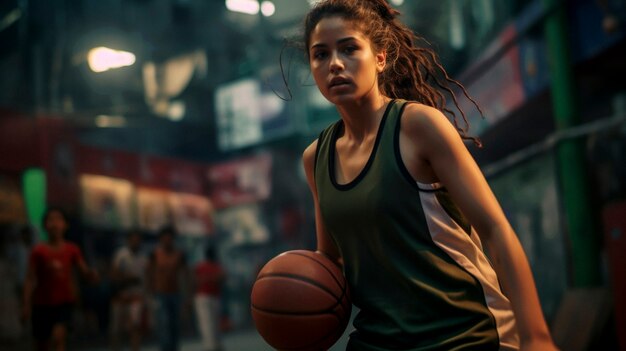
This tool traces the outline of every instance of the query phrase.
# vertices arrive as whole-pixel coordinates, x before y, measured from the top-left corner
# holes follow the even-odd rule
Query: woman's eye
[[[326,53],[321,51],[319,52],[315,52],[313,56],[316,59],[322,59],[326,57]]]
[[[344,47],[344,52],[350,54],[356,51],[357,49],[357,48],[353,46],[349,46],[345,48]]]

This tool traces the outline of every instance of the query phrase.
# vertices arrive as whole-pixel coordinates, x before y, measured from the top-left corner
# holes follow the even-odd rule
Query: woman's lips
[[[340,77],[336,77],[331,80],[329,84],[329,88],[344,86],[348,85],[350,84],[350,80],[346,78]]]

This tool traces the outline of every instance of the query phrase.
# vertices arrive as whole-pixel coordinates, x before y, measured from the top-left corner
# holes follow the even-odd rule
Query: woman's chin
[[[351,93],[349,93],[344,94],[333,94],[326,98],[329,101],[335,105],[342,105],[348,103],[352,103],[355,101],[356,97]]]

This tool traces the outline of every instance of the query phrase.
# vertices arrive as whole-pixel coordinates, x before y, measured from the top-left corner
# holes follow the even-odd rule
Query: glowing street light
[[[226,0],[226,6],[228,10],[235,12],[243,13],[253,15],[259,13],[260,6],[257,0]]]
[[[275,6],[273,2],[269,1],[263,1],[261,4],[261,12],[265,17],[269,17],[273,15],[275,12]]]
[[[275,12],[276,9],[274,3],[270,1],[262,1],[260,5],[258,0],[226,0],[225,2],[227,9],[233,12],[244,13],[244,14],[255,15],[259,13],[259,10],[266,17],[272,16]]]
[[[129,66],[135,63],[136,59],[135,55],[129,52],[102,47],[98,47],[90,50],[87,56],[89,66],[92,71],[97,72],[103,72],[111,69]]]

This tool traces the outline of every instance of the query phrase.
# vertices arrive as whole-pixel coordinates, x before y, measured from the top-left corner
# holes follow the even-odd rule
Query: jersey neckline
[[[365,165],[355,178],[347,183],[343,184],[338,183],[336,179],[335,165],[336,155],[336,143],[339,133],[343,127],[343,120],[340,119],[332,130],[329,151],[330,154],[328,160],[329,164],[328,167],[330,180],[334,187],[339,190],[348,190],[353,188],[360,183],[360,181],[364,178],[372,164],[378,149],[387,117],[391,109],[396,102],[396,99],[392,99],[388,104],[382,117],[378,129],[374,146]]]

